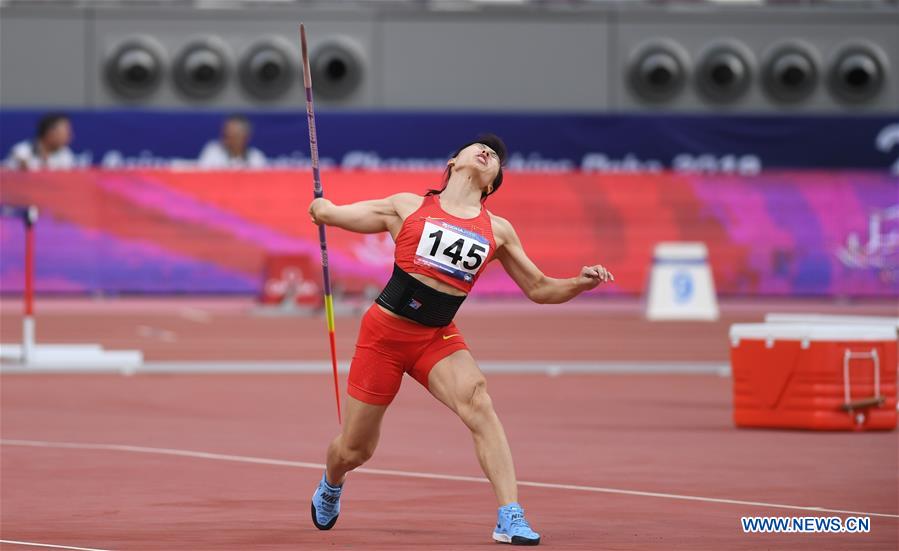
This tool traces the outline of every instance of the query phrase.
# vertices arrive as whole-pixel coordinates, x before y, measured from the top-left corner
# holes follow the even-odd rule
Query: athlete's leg
[[[341,433],[333,439],[328,448],[326,477],[329,484],[337,486],[341,485],[347,472],[365,463],[373,454],[378,442],[383,415],[400,388],[404,373],[401,347],[391,339],[390,330],[386,325],[391,320],[379,312],[377,306],[372,306],[363,317],[358,338],[347,381],[347,392],[346,411]]]
[[[328,448],[327,455],[327,467],[326,474],[328,483],[335,487],[343,484],[346,473],[363,464],[373,455],[379,439],[382,420],[388,406],[368,404],[348,395],[346,403],[346,410],[341,433],[333,439]]]
[[[492,536],[495,541],[517,545],[538,545],[541,540],[541,535],[533,531],[525,518],[524,511],[517,501],[517,486],[510,448],[501,423],[493,408],[492,402],[486,390],[486,381],[468,349],[460,349],[439,360],[430,371],[427,378],[429,391],[458,415],[471,431],[480,465],[491,483],[500,506],[497,513],[497,519]]]
[[[500,507],[517,501],[517,485],[511,451],[502,425],[493,407],[491,398],[487,392],[485,378],[468,350],[458,350],[437,362],[428,375],[428,390],[439,400],[455,412],[471,431],[478,459],[482,469],[492,485]]]
[[[347,383],[348,394],[342,431],[329,445],[327,453],[327,467],[312,498],[312,519],[316,527],[326,531],[333,527],[340,513],[340,500],[346,473],[367,461],[373,454],[379,438],[382,419],[387,407],[399,389],[403,375],[400,359],[393,352],[397,347],[382,338],[386,331],[369,308],[363,319]]]
[[[326,471],[312,497],[311,513],[314,525],[321,530],[330,530],[339,518],[342,487],[347,472],[361,465],[371,457],[377,444],[380,432],[380,426],[387,405],[370,405],[348,395],[344,423],[341,433],[329,444]]]

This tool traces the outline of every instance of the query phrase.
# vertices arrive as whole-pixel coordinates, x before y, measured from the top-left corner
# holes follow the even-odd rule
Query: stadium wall
[[[895,179],[881,172],[765,172],[756,176],[681,174],[666,172],[648,174],[510,173],[500,193],[488,200],[488,208],[513,222],[528,253],[548,275],[572,277],[582,265],[600,261],[616,274],[616,282],[596,292],[637,296],[644,291],[654,243],[671,240],[704,241],[708,246],[718,292],[723,295],[899,297],[899,229]],[[42,213],[36,228],[37,291],[61,293],[260,293],[266,257],[285,254],[307,255],[318,266],[318,237],[305,211],[311,198],[307,173],[294,171],[254,172],[111,171],[88,170],[68,173],[2,173],[2,202],[37,205]],[[393,245],[388,235],[360,235],[334,230],[328,235],[334,285],[359,288],[359,282],[383,285],[391,270]],[[332,170],[327,176],[327,196],[340,203],[413,190],[422,191],[440,184],[439,172]],[[23,231],[18,220],[2,219],[0,286],[3,292],[20,292],[23,280]],[[520,296],[520,292],[499,267],[492,264],[474,292],[476,296]]]

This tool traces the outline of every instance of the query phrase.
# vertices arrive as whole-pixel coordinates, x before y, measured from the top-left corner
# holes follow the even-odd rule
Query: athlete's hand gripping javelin
[[[329,206],[333,206],[333,204],[330,200],[323,198],[315,198],[310,204],[308,211],[312,222],[317,225],[323,224],[324,222],[319,215],[320,209]]]

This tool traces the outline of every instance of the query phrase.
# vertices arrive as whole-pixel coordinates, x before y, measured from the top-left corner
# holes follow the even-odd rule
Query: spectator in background
[[[75,168],[75,156],[68,146],[74,137],[70,120],[65,114],[54,113],[43,116],[38,123],[36,137],[32,140],[21,141],[13,146],[7,159],[6,163],[9,168],[23,170],[63,170]]]
[[[252,126],[247,118],[239,115],[231,115],[225,121],[222,127],[220,140],[209,141],[203,149],[198,160],[198,167],[209,169],[262,168],[266,166],[267,161],[263,153],[255,148],[248,146],[252,130]]]

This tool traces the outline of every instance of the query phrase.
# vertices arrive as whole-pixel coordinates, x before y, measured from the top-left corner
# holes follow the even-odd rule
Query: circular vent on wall
[[[164,71],[164,61],[163,48],[153,40],[147,37],[132,37],[124,41],[114,49],[105,62],[105,73],[107,84],[120,96],[131,99],[139,99],[151,95],[160,85]]]
[[[666,41],[660,41],[647,44],[637,49],[632,56],[628,66],[628,81],[633,92],[643,100],[653,102],[662,102],[670,100],[678,94],[683,88],[687,78],[688,56],[677,44]]]
[[[227,81],[230,71],[225,45],[213,38],[205,38],[190,42],[182,49],[174,65],[174,80],[180,91],[191,98],[202,99],[213,97],[221,91]]]
[[[717,43],[709,47],[701,56],[695,74],[698,89],[702,95],[711,101],[723,103],[733,102],[742,96],[748,89],[751,79],[751,68],[750,64],[751,54],[748,49],[739,44],[733,43]]]
[[[775,48],[767,58],[763,68],[762,79],[764,88],[771,98],[777,101],[790,103],[800,101],[808,97],[814,90],[818,80],[817,57],[811,47],[801,43],[795,42],[781,45]]]
[[[332,100],[345,99],[357,90],[362,80],[364,69],[361,56],[357,53],[357,49],[346,40],[340,39],[331,39],[319,45],[311,55],[310,66],[314,93],[318,96]]]
[[[881,91],[886,79],[886,70],[887,64],[884,55],[874,46],[860,43],[846,46],[839,50],[830,67],[829,84],[831,90],[837,98],[847,102],[860,103],[875,98]]]
[[[269,100],[280,97],[290,89],[294,82],[296,73],[293,65],[289,46],[278,39],[265,39],[255,43],[247,50],[240,63],[239,72],[242,85],[249,94],[258,99]]]

